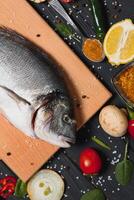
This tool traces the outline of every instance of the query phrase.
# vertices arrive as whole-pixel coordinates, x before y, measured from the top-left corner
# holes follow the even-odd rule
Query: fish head
[[[50,105],[46,107],[47,106],[42,107],[38,110],[35,122],[35,133],[37,136],[37,137],[50,143],[64,148],[67,148],[71,146],[71,144],[74,144],[76,140],[76,122],[72,117],[72,113],[70,104],[65,100],[57,100],[51,104],[51,107]]]

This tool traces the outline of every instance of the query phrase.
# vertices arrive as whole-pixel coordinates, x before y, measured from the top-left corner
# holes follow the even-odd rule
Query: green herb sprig
[[[58,31],[61,36],[65,37],[69,37],[71,39],[72,38],[76,40],[77,42],[81,42],[80,41],[76,36],[75,38],[75,34],[70,26],[64,23],[59,22],[61,23],[56,24],[56,30]]]
[[[123,161],[119,162],[116,167],[115,170],[115,175],[116,179],[118,182],[120,184],[124,186],[129,184],[132,178],[134,170],[134,165],[132,161],[131,161],[127,158],[128,150],[128,143],[127,141],[125,149],[125,153]]]

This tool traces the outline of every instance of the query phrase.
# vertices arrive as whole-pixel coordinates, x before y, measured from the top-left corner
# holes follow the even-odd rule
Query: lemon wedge
[[[130,19],[126,19],[124,20],[119,22],[113,25],[108,31],[105,37],[104,42],[104,51],[110,63],[113,65],[119,66],[120,64],[124,64],[129,62],[133,60],[134,58],[134,25]]]

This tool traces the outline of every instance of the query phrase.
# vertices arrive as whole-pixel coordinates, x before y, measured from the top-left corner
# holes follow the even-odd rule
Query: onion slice
[[[64,191],[64,183],[62,179],[59,174],[51,170],[45,169],[44,169],[40,171],[33,176],[28,183],[27,189],[29,197],[32,200],[60,200],[62,198]]]

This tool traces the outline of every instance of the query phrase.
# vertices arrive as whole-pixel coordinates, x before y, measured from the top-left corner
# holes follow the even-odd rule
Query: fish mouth
[[[66,136],[61,135],[57,138],[67,147],[69,147],[73,144],[75,144],[75,140],[76,142],[75,138],[66,137]]]

